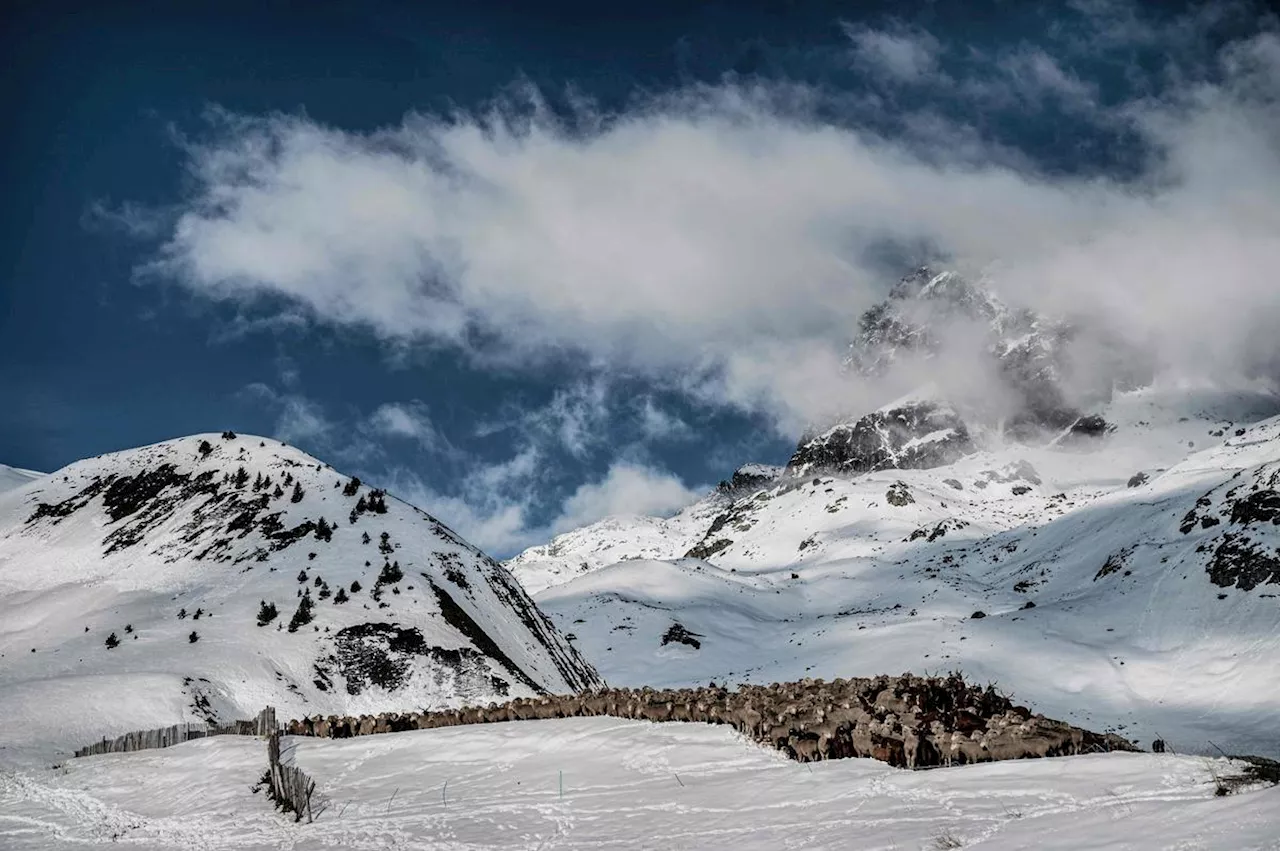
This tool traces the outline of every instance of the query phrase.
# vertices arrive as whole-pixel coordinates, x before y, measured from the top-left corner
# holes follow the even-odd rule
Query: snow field
[[[295,762],[317,780],[319,795],[327,807],[314,824],[295,824],[250,789],[265,769],[265,742],[240,736],[200,740],[169,749],[73,760],[60,769],[0,774],[0,847],[19,851],[111,844],[146,849],[404,848],[469,849],[921,849],[976,846],[985,849],[1280,849],[1280,788],[1248,791],[1224,798],[1213,797],[1212,774],[1231,771],[1227,761],[1169,755],[1117,754],[1009,762],[916,772],[901,771],[867,759],[803,765],[753,745],[724,727],[593,718],[506,723],[335,740],[290,739]]]

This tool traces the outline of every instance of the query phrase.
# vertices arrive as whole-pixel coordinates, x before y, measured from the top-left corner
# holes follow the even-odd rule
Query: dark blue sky
[[[803,82],[823,92],[829,117],[893,132],[900,117],[926,105],[941,115],[964,114],[975,132],[1020,150],[1041,172],[1123,171],[1134,158],[1121,130],[1097,127],[1062,107],[973,110],[971,103],[924,88],[887,94],[867,68],[849,60],[850,26],[928,32],[952,45],[939,68],[955,77],[1003,44],[1069,44],[1072,32],[1089,33],[1081,16],[1056,3],[920,4],[905,20],[903,4],[810,2],[592,4],[558,3],[124,3],[6,3],[0,47],[6,65],[0,88],[6,114],[0,237],[0,462],[48,471],[85,456],[194,432],[225,429],[284,434],[337,466],[397,482],[423,481],[434,495],[484,502],[450,481],[510,459],[516,446],[534,445],[542,460],[522,525],[545,525],[575,489],[604,475],[621,455],[694,486],[724,478],[738,461],[784,461],[794,440],[767,411],[709,401],[641,370],[613,369],[594,413],[582,390],[602,374],[570,354],[534,369],[479,364],[446,346],[389,342],[365,327],[310,323],[246,331],[245,324],[272,314],[263,304],[208,299],[172,282],[135,275],[161,242],[128,235],[97,211],[170,210],[193,192],[187,153],[176,139],[200,140],[210,106],[253,117],[280,111],[355,134],[397,124],[407,111],[442,114],[483,104],[517,80],[530,81],[557,103],[569,87],[595,99],[601,112],[625,110],[638,97],[726,79]],[[1161,45],[1134,43],[1119,54],[1094,57],[1088,70],[1092,96],[1101,104],[1132,93],[1135,69],[1155,63]],[[435,434],[429,439],[368,425],[379,406],[413,404],[428,410]],[[598,437],[566,448],[554,435],[589,427]],[[876,95],[875,109],[850,107],[842,98]],[[1171,15],[1185,8],[1138,5],[1144,14]],[[640,424],[645,409],[669,426]]]

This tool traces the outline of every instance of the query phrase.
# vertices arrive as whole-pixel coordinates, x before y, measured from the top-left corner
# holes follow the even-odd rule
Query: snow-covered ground
[[[506,566],[531,595],[569,581],[576,577],[624,560],[673,558],[682,555],[702,537],[706,528],[733,501],[721,493],[713,492],[669,518],[631,515],[609,517],[584,527],[561,534],[548,543],[529,548],[506,562]]]
[[[2,492],[23,486],[43,476],[44,474],[33,471],[0,464],[0,492]]]
[[[613,685],[675,685],[961,670],[972,680],[996,682],[1037,711],[1099,731],[1116,731],[1146,747],[1158,737],[1192,752],[1212,752],[1211,741],[1234,752],[1280,755],[1280,666],[1280,569],[1268,579],[1262,566],[1280,556],[1280,532],[1266,508],[1280,478],[1280,419],[1257,419],[1275,411],[1275,397],[1168,387],[1123,394],[1103,413],[1116,430],[1104,438],[990,449],[931,470],[889,470],[851,478],[826,475],[792,478],[739,499],[703,529],[706,559],[682,559],[684,539],[666,553],[596,568],[538,592],[534,597]],[[627,555],[625,522],[608,528],[609,553]],[[699,644],[662,641],[674,622],[685,627]],[[1247,541],[1233,571],[1212,572],[1228,552]],[[515,564],[517,578],[537,569],[532,554]],[[592,547],[591,527],[564,542]],[[1256,503],[1262,513],[1250,522],[1245,510]],[[556,558],[575,557],[567,545]]]
[[[1280,849],[1280,787],[1214,797],[1213,775],[1233,772],[1227,761],[1169,755],[1116,754],[1019,761],[908,773],[867,759],[798,764],[750,743],[723,727],[592,718],[507,723],[333,740],[291,739],[295,762],[316,779],[324,810],[313,824],[298,824],[273,810],[263,794],[250,792],[265,768],[265,744],[252,738],[222,737],[155,751],[75,759],[57,769],[0,774],[0,846],[9,851],[41,851],[98,844],[144,849],[505,849],[926,849],[977,847],[988,849]]]

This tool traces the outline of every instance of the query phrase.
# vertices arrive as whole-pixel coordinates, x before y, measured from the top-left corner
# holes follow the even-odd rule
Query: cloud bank
[[[792,81],[730,80],[642,98],[612,113],[578,98],[571,109],[553,109],[540,91],[520,86],[480,110],[406,115],[401,124],[371,133],[351,132],[293,115],[244,116],[214,111],[206,132],[184,142],[193,191],[171,214],[158,253],[141,272],[214,299],[367,330],[392,344],[453,349],[478,363],[519,369],[567,359],[595,375],[640,375],[701,401],[766,415],[780,434],[859,406],[878,406],[903,387],[870,386],[845,374],[840,363],[859,316],[899,273],[884,257],[936,258],[991,275],[1006,301],[1089,322],[1146,350],[1165,372],[1220,381],[1279,376],[1274,330],[1280,322],[1280,41],[1273,21],[1236,2],[1154,22],[1132,3],[1094,0],[1074,4],[1077,17],[1042,44],[1015,43],[982,55],[911,24],[843,24],[849,58],[876,86],[858,97]],[[987,110],[1056,109],[1103,140],[1073,169],[1048,168],[976,119]],[[427,490],[428,504],[495,540],[514,540],[527,525],[519,497],[489,504],[481,491],[528,480],[539,456],[532,448],[479,476],[473,494],[445,497]],[[685,486],[660,472],[621,463],[567,499],[562,516],[583,523],[601,507],[674,506]],[[567,451],[582,453],[594,404],[588,395],[562,398],[546,411],[546,423],[520,418],[525,435],[554,428]],[[402,440],[439,441],[421,409],[388,407],[374,414],[367,429]],[[1249,32],[1211,46],[1204,37],[1210,23],[1248,18]],[[290,411],[293,434],[319,428],[304,405]],[[1152,67],[1130,61],[1142,49],[1175,58]],[[647,427],[673,435],[684,425],[651,415]],[[1129,81],[1121,95],[1091,67]]]
[[[1046,175],[979,141],[963,123],[936,119],[933,134],[968,139],[963,155],[816,117],[818,111],[780,101],[796,92],[771,84],[703,86],[680,91],[607,116],[584,105],[575,116],[555,115],[532,89],[500,100],[485,112],[407,116],[401,125],[371,134],[352,133],[294,116],[214,116],[214,134],[187,146],[195,187],[150,269],[213,299],[283,297],[322,322],[359,325],[387,339],[461,348],[476,358],[527,363],[568,352],[596,363],[679,381],[690,394],[774,415],[783,429],[828,413],[835,393],[857,393],[840,374],[838,357],[857,315],[883,291],[886,273],[875,257],[884,245],[929,245],[938,254],[978,268],[999,262],[996,276],[1006,297],[1047,310],[1088,314],[1155,348],[1163,362],[1178,369],[1238,370],[1271,356],[1269,337],[1280,301],[1269,276],[1280,263],[1280,39],[1268,31],[1222,49],[1209,76],[1094,111],[1090,119],[1137,135],[1147,155],[1137,176]],[[1042,53],[1023,50],[995,60],[1020,81],[1018,92],[1041,91],[1087,103],[1089,88]],[[863,29],[851,33],[855,46],[900,79],[936,71],[915,39]]]

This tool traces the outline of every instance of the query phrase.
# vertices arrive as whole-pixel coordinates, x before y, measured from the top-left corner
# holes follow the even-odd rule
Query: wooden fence
[[[283,812],[293,812],[296,821],[300,821],[305,816],[309,824],[319,812],[313,812],[312,799],[315,788],[315,782],[296,766],[284,764],[281,759],[279,732],[273,732],[268,739],[269,778],[269,793],[271,798]]]
[[[220,725],[191,723],[150,730],[131,732],[112,739],[104,739],[76,750],[73,756],[78,757],[109,753],[117,753],[168,747],[187,741],[218,735],[235,735],[268,736],[279,730],[274,707],[267,707],[252,720],[239,720]]]

